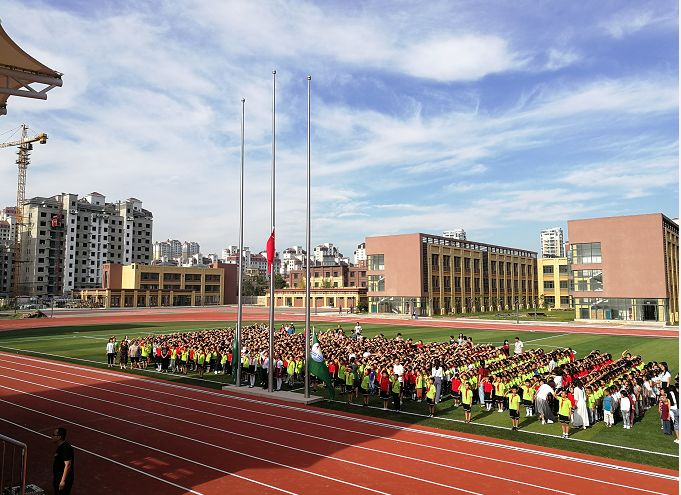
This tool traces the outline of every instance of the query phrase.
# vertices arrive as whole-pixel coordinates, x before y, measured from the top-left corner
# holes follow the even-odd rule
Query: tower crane
[[[0,143],[0,148],[18,146],[17,158],[16,162],[18,166],[18,175],[16,197],[16,207],[15,216],[16,222],[13,251],[13,259],[12,296],[16,298],[19,294],[19,280],[21,257],[21,241],[20,228],[23,224],[23,206],[25,198],[26,178],[27,169],[30,162],[30,152],[32,151],[34,142],[38,142],[41,144],[46,144],[48,136],[44,133],[40,133],[33,137],[28,137],[28,126],[23,123],[22,128],[21,140],[11,142]]]

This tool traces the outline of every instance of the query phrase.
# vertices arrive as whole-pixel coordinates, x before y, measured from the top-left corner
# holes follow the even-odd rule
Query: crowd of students
[[[371,338],[364,338],[358,322],[349,338],[341,327],[320,333],[318,337],[334,385],[348,403],[360,400],[363,406],[368,406],[370,396],[378,396],[386,410],[392,400],[392,410],[400,412],[404,400],[426,402],[428,416],[435,416],[437,404],[451,397],[453,408],[463,408],[465,423],[473,421],[473,409],[477,406],[485,412],[509,410],[512,430],[518,430],[522,407],[526,417],[537,416],[542,424],[560,421],[564,437],[568,437],[571,427],[585,429],[602,420],[608,428],[620,423],[629,430],[654,406],[658,409],[663,433],[678,436],[678,380],[673,382],[666,362],[643,362],[640,356],[632,356],[626,352],[616,359],[609,354],[595,350],[581,358],[570,348],[547,351],[539,348],[526,350],[518,337],[512,345],[505,341],[503,345],[477,344],[462,334],[445,342],[423,342],[401,337],[387,338],[381,334]],[[230,374],[235,363],[231,354],[235,330],[228,328],[125,339],[119,345],[113,340],[120,366],[145,368],[153,364],[158,371],[165,373],[197,372],[201,378],[206,372]],[[274,366],[275,388],[280,391],[285,384],[290,388],[303,379],[304,361],[304,337],[292,324],[280,327],[274,339]],[[242,378],[247,386],[267,386],[269,333],[266,325],[254,325],[243,328],[241,343]],[[112,350],[108,343],[107,354]]]

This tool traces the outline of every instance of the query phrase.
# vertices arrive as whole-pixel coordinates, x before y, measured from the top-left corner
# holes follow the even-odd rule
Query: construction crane
[[[28,137],[28,126],[25,124],[21,124],[22,133],[20,141],[0,143],[0,148],[17,146],[18,150],[17,155],[18,175],[16,197],[16,205],[15,218],[16,222],[14,239],[13,256],[12,296],[16,298],[19,294],[19,279],[21,259],[21,241],[20,228],[23,224],[23,206],[25,198],[26,179],[27,169],[30,162],[30,152],[32,151],[34,142],[38,142],[41,144],[46,144],[48,136],[44,133],[40,133],[33,137]]]

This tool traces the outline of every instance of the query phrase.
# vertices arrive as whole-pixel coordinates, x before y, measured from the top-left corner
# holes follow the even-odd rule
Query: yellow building
[[[78,294],[81,300],[93,306],[104,307],[137,307],[221,305],[225,303],[225,281],[232,282],[231,272],[234,271],[235,265],[222,265],[209,268],[203,268],[133,264],[129,265],[105,264],[103,267],[102,288],[81,290]]]
[[[538,285],[538,292],[541,305],[545,308],[552,308],[569,309],[571,305],[569,293],[569,278],[568,259],[564,257],[562,258],[541,258],[537,260],[537,267],[539,280]]]
[[[344,312],[351,311],[353,312],[360,308],[366,308],[367,300],[367,291],[366,287],[348,287],[344,288],[311,288],[310,293],[310,306],[314,312],[322,308],[333,308],[336,310]],[[275,289],[275,308],[280,307],[303,308],[305,304],[306,290],[298,288]],[[269,292],[264,296],[259,297],[259,302],[269,307]]]

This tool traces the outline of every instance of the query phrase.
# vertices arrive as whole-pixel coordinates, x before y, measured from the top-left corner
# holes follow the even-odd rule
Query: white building
[[[541,249],[540,250],[542,258],[560,258],[565,257],[565,249],[563,239],[563,232],[562,228],[554,227],[556,228],[546,229],[541,231],[540,238]]]
[[[52,197],[37,197],[27,200],[22,207],[24,223],[20,230],[22,244],[19,294],[32,296],[59,295],[77,289],[100,287],[103,263],[138,264],[149,264],[152,260],[152,239],[153,217],[151,212],[142,208],[142,201],[134,198],[107,204],[104,195],[94,192],[79,199],[76,194],[61,193]]]
[[[182,258],[182,244],[179,240],[173,239],[169,239],[165,241],[158,241],[153,244],[153,260],[174,260]]]
[[[293,246],[285,249],[282,253],[282,257],[280,270],[280,274],[283,276],[294,270],[298,270],[305,266],[306,260],[306,253],[302,246]]]
[[[443,233],[443,237],[456,239],[459,240],[467,240],[467,238],[466,233],[464,229],[455,229],[457,230],[452,230],[444,231]]]
[[[193,256],[200,253],[200,245],[196,242],[190,241],[186,241],[182,243],[181,257],[184,262],[186,262]]]
[[[0,212],[0,222],[4,222],[5,226],[1,228],[9,229],[4,233],[0,232],[0,243],[2,240],[3,235],[9,236],[8,240],[13,243],[16,230],[16,213],[15,215],[16,207],[5,207]]]
[[[367,258],[366,251],[366,243],[362,243],[357,246],[357,248],[354,252],[354,258],[353,260],[355,265],[362,265],[362,266],[366,265]]]
[[[342,261],[348,259],[331,243],[324,243],[316,246],[313,250],[311,261],[316,265],[328,266],[341,264]]]

